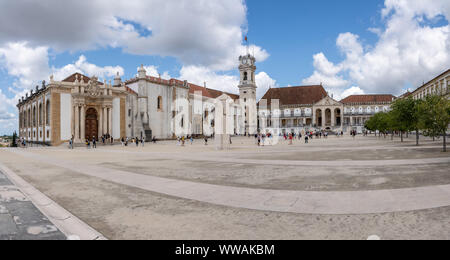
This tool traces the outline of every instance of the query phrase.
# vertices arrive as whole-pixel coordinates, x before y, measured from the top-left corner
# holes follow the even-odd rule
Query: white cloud
[[[171,79],[171,77],[168,71],[165,71],[161,74],[159,71],[159,67],[154,65],[150,65],[148,66],[144,66],[145,71],[146,69],[146,74],[149,76],[156,77],[160,77],[160,75],[162,79],[167,79],[165,80]],[[138,67],[137,69],[138,71],[140,67]]]
[[[16,43],[9,43],[0,48],[0,66],[5,68],[11,76],[15,77],[19,80],[14,85],[14,87],[23,89],[32,87],[36,82],[41,81],[49,75],[50,71],[48,67],[48,47],[40,47],[32,48],[25,42],[18,42]]]
[[[328,62],[327,58],[321,53],[314,56],[315,73],[303,81],[309,83],[323,81],[326,87],[334,88],[334,92],[342,92],[351,86],[356,85],[363,91],[367,93],[388,93],[399,95],[404,90],[406,85],[420,86],[423,81],[427,81],[447,69],[450,62],[450,27],[447,23],[450,19],[450,1],[444,0],[425,1],[421,0],[386,0],[382,13],[382,18],[385,23],[385,28],[369,29],[380,37],[373,47],[363,45],[358,35],[347,33],[340,34],[336,42],[338,48],[343,53],[345,58],[342,62],[335,64]],[[435,23],[446,19],[446,23]]]
[[[16,129],[17,123],[16,115],[10,111],[14,108],[11,106],[12,100],[7,98],[2,92],[1,88],[0,90],[0,135],[7,134],[12,134],[12,132]]]
[[[74,73],[78,72],[87,76],[97,76],[101,80],[113,78],[118,71],[120,76],[124,75],[124,69],[120,66],[109,66],[101,67],[94,64],[88,62],[86,57],[82,54],[77,61],[72,64],[69,64],[61,68],[57,68],[53,67],[52,70],[56,81],[57,80],[62,80]]]
[[[303,80],[301,84],[310,85],[317,85],[322,84],[330,88],[340,88],[346,86],[349,82],[341,77],[343,76],[338,75],[342,70],[342,65],[335,65],[327,59],[323,53],[319,53],[313,56],[315,71],[310,77]]]
[[[260,100],[269,89],[270,88],[275,88],[279,87],[279,86],[276,81],[277,80],[272,79],[266,72],[259,72],[259,73],[255,75],[255,78],[257,87],[256,96],[257,100]]]
[[[22,0],[18,1],[0,1],[0,44],[9,42],[28,41],[35,46],[46,46],[59,51],[72,50],[89,50],[106,47],[119,47],[130,54],[169,56],[176,57],[185,65],[207,66],[215,70],[228,70],[237,65],[236,54],[241,54],[244,48],[242,44],[242,37],[246,32],[246,19],[247,9],[244,0],[121,0],[110,1],[106,0],[68,0],[63,3],[57,3],[52,0]],[[263,60],[269,55],[259,47],[254,46],[255,54],[259,60]]]
[[[203,86],[206,81],[206,83],[208,88],[215,89],[234,94],[238,94],[239,78],[233,75],[224,74],[220,74],[212,70],[205,67],[191,66],[183,66],[180,72],[180,79],[185,80],[198,85]]]

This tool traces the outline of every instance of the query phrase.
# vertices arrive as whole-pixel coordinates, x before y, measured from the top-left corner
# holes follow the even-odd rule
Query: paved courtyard
[[[360,136],[355,139],[349,137],[312,140],[309,144],[296,140],[292,146],[283,141],[274,146],[257,147],[253,138],[241,137],[233,139],[232,149],[228,151],[216,151],[212,142],[206,147],[200,139],[182,147],[171,141],[149,144],[144,147],[102,146],[95,150],[83,148],[69,150],[65,147],[16,149],[0,149],[0,163],[18,175],[61,206],[109,239],[365,239],[371,235],[377,235],[383,239],[450,239],[450,153],[441,153],[441,143],[423,139],[420,147],[414,146],[415,141],[412,136],[403,143],[382,138]]]

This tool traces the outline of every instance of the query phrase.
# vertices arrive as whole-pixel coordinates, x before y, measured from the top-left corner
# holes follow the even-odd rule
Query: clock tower
[[[255,74],[256,68],[255,64],[256,60],[252,55],[248,54],[247,55],[239,57],[240,84],[238,86],[240,94],[240,104],[243,112],[244,126],[244,130],[246,134],[253,135],[257,132],[257,111],[256,90],[257,88],[255,80]]]

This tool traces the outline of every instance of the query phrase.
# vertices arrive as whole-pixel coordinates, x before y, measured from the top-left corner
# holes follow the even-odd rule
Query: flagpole
[[[245,36],[246,47],[247,51],[247,55],[251,54],[249,52],[249,51],[248,36]]]

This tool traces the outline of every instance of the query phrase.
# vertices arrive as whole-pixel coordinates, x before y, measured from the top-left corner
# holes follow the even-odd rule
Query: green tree
[[[403,143],[403,133],[407,131],[416,131],[417,137],[419,137],[418,133],[419,131],[419,121],[420,116],[419,107],[419,102],[410,97],[406,99],[399,99],[394,102],[392,106],[392,114],[394,126],[395,130],[400,131],[401,135],[401,140]],[[418,140],[416,137],[416,143],[418,146]]]
[[[387,113],[382,112],[384,113],[378,113],[376,114],[367,121],[366,120],[365,128],[371,131],[379,131],[379,135],[381,138],[381,132],[386,138],[386,133],[389,129],[390,123],[390,115]]]
[[[448,98],[444,96],[438,95],[430,95],[426,97],[425,101],[420,104],[419,112],[421,113],[419,126],[424,130],[424,134],[432,137],[443,136],[443,151],[446,152],[446,135],[450,121],[450,102]]]
[[[12,147],[17,147],[17,134],[18,133],[14,132],[12,137],[11,146]]]

